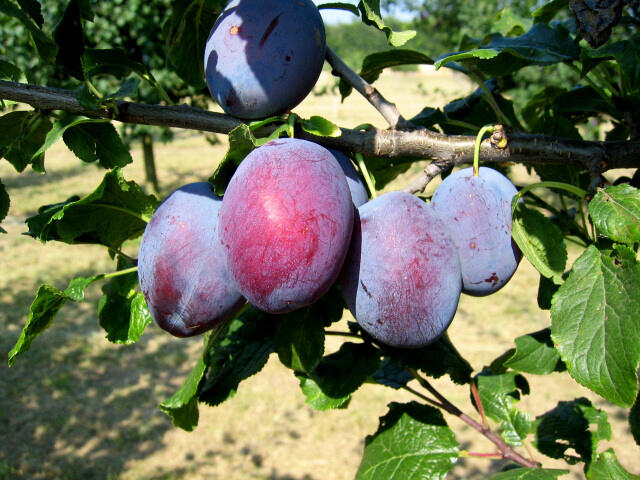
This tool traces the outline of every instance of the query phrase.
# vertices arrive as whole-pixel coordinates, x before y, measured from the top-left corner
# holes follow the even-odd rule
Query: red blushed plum
[[[139,252],[138,265],[139,283],[152,316],[159,327],[178,337],[188,337],[202,333],[231,318],[246,301],[235,287],[227,269],[222,249],[218,241],[218,215],[222,202],[214,193],[210,184],[202,182],[184,186],[175,191],[159,206],[145,230]]]
[[[264,118],[285,112],[293,108],[307,96],[317,81],[323,66],[326,48],[326,40],[323,22],[318,10],[311,0],[233,0],[227,6],[214,25],[205,48],[204,65],[206,81],[212,95],[227,114],[246,119]]]
[[[473,169],[469,167],[455,172],[446,178],[437,189],[432,198],[432,206],[445,223],[456,246],[462,267],[463,287],[464,293],[477,296],[484,296],[495,292],[505,285],[515,272],[521,258],[521,253],[513,241],[511,233],[512,218],[511,213],[511,201],[517,191],[509,179],[493,169],[481,167],[478,176],[473,177]]]
[[[368,201],[368,196],[367,191],[348,156],[338,150],[333,149],[329,149],[343,169],[350,191],[353,203],[357,207],[359,207]]]
[[[391,192],[372,200],[360,207],[355,221],[353,238],[341,277],[342,290],[347,305],[361,327],[380,342],[396,347],[416,348],[431,344],[446,330],[455,315],[461,290],[461,274],[458,256],[446,230],[429,205],[410,194],[402,192]]]
[[[225,251],[229,270],[242,294],[255,306],[270,313],[284,313],[311,304],[326,292],[335,280],[343,264],[351,236],[354,208],[344,173],[333,155],[323,147],[307,141],[287,138],[272,141],[252,151],[242,162],[227,187],[220,214],[220,239]]]

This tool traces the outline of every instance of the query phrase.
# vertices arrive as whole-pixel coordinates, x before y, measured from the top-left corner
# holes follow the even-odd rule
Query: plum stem
[[[537,462],[528,459],[524,457],[517,452],[502,439],[499,435],[494,432],[487,426],[481,424],[463,412],[446,398],[426,379],[418,374],[416,370],[408,368],[408,372],[419,382],[419,384],[433,395],[441,405],[441,408],[448,413],[457,417],[465,423],[476,430],[497,446],[503,458],[511,460],[525,467],[532,468],[539,468],[540,466]]]
[[[474,149],[473,166],[473,176],[479,176],[479,163],[480,149],[483,137],[485,133],[493,133],[496,128],[492,125],[484,125],[479,131],[477,135]]]
[[[532,184],[522,188],[514,196],[512,200],[512,212],[514,212],[521,198],[529,191],[536,188],[550,188],[567,191],[577,196],[582,199],[586,198],[587,193],[586,191],[573,185],[560,182],[544,181]]]
[[[358,166],[364,178],[366,183],[369,190],[370,198],[375,199],[376,197],[376,191],[374,183],[371,177],[367,167],[364,161],[364,158],[362,154],[357,153],[356,158]]]
[[[362,340],[361,336],[357,334],[349,332],[335,331],[325,331],[325,335],[334,336],[341,336],[353,338],[357,338]]]
[[[136,267],[132,267],[103,275],[102,279],[106,279],[124,275],[136,272],[138,269],[137,265]]]
[[[343,79],[344,81],[356,90],[383,116],[391,128],[395,128],[407,126],[407,122],[399,112],[395,104],[388,101],[372,86],[365,80],[348,66],[330,47],[327,47],[326,55],[326,59],[332,68],[332,72]]]

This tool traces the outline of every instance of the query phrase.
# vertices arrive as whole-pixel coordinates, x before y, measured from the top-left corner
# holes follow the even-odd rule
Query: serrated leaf
[[[541,274],[559,284],[563,282],[562,276],[566,265],[567,255],[566,245],[564,244],[562,231],[538,210],[529,209],[519,202],[513,211],[512,226],[512,236],[525,257]]]
[[[0,178],[0,222],[2,222],[6,217],[8,213],[10,205],[10,198],[8,194],[4,185]],[[6,231],[0,227],[0,233],[6,233]]]
[[[276,351],[282,364],[295,371],[304,372],[310,372],[314,370],[320,361],[324,352],[324,319],[316,313],[312,306],[286,314],[279,319],[274,341]]]
[[[218,405],[234,395],[242,381],[260,371],[266,363],[270,354],[274,351],[274,338],[276,331],[276,316],[265,313],[252,306],[241,315],[232,321],[225,335],[220,336],[204,357],[207,368],[199,394],[199,400],[213,406]]]
[[[417,478],[433,480],[444,479],[459,457],[459,447],[454,434],[447,425],[440,411],[432,407],[412,402],[407,404],[391,403],[387,414],[380,418],[379,428],[375,434],[366,438],[363,458],[356,475],[356,480],[373,480],[384,479]]]
[[[589,213],[599,233],[616,242],[631,244],[640,241],[640,190],[624,183],[616,186],[611,186],[604,189],[599,189],[589,204]]]
[[[34,43],[37,51],[42,60],[46,62],[52,62],[56,55],[58,47],[52,39],[46,35],[30,17],[23,11],[8,0],[0,0],[0,12],[17,19],[22,23],[28,32]]]
[[[134,272],[114,277],[102,287],[103,294],[98,305],[98,316],[100,325],[107,333],[107,339],[111,342],[118,344],[131,344],[138,341],[147,325],[152,321],[151,315],[148,309],[143,295],[135,290],[138,285],[138,277],[135,271]],[[131,263],[119,257],[118,262],[118,271],[131,267]]]
[[[552,27],[544,23],[535,23],[526,34],[515,37],[505,37],[499,34],[492,34],[475,48],[464,51],[445,54],[437,59],[434,65],[437,69],[450,62],[461,62],[468,63],[476,69],[490,76],[499,77],[505,76],[529,65],[549,65],[578,59],[580,51],[576,43],[567,30],[560,26]]]
[[[638,389],[637,380],[637,371],[640,360],[640,330],[638,326],[638,313],[640,309],[640,267],[632,250],[620,246],[616,251],[600,251],[592,245],[577,259],[567,280],[553,297],[551,312],[552,322],[551,330],[554,343],[571,376],[578,382],[617,405],[629,407],[634,403]]]
[[[337,9],[351,12],[352,13],[357,16],[360,16],[360,12],[356,6],[352,4],[348,3],[338,2],[330,2],[328,3],[324,3],[317,6],[319,10],[326,9]]]
[[[108,122],[82,122],[80,124],[69,127],[63,134],[63,139],[68,148],[80,159],[85,162],[92,162],[97,160],[104,169],[111,169],[125,166],[133,161],[130,153],[114,126]]]
[[[39,287],[36,296],[31,305],[27,321],[18,340],[13,348],[8,355],[8,365],[12,366],[15,362],[18,356],[26,352],[30,347],[34,339],[49,328],[55,317],[58,312],[67,301],[81,302],[84,298],[84,289],[96,280],[103,278],[103,275],[98,275],[87,278],[81,277],[74,278],[69,285],[64,291],[58,289],[50,285],[44,284]]]
[[[373,378],[375,381],[382,385],[397,389],[403,388],[409,381],[413,380],[413,376],[407,371],[407,369],[397,364],[390,358],[384,358],[377,372],[374,373]]]
[[[86,49],[81,58],[82,67],[86,75],[90,77],[105,74],[111,74],[118,78],[126,77],[133,72],[143,77],[151,74],[148,67],[140,62],[129,59],[125,51],[115,48],[110,49]]]
[[[599,454],[594,462],[590,466],[586,473],[587,480],[640,480],[640,476],[631,474],[622,467],[617,458],[613,449],[610,449]]]
[[[630,430],[634,439],[635,439],[636,444],[640,445],[640,392],[637,398],[629,413],[629,420]]]
[[[534,19],[534,22],[538,22],[549,23],[557,14],[559,11],[566,10],[569,5],[570,0],[552,0],[531,13]]]
[[[315,136],[332,137],[337,137],[341,135],[341,129],[335,124],[320,116],[312,116],[307,120],[304,119],[300,120],[300,124],[303,130]]]
[[[606,413],[593,407],[590,401],[585,398],[579,398],[570,402],[562,401],[553,409],[538,417],[536,421],[536,446],[541,453],[552,458],[563,459],[571,465],[581,461],[589,464],[597,451],[598,443],[602,440],[609,440],[611,436],[611,429],[607,419]],[[595,430],[590,428],[591,424],[596,426]]]
[[[241,124],[230,132],[228,136],[229,147],[226,154],[209,180],[214,186],[216,194],[223,195],[230,180],[243,159],[257,146],[258,142],[247,125]]]
[[[98,110],[101,106],[101,100],[91,91],[86,83],[83,83],[74,90],[74,94],[80,105],[85,108],[89,110]]]
[[[123,99],[134,96],[138,89],[140,84],[140,80],[135,77],[130,77],[123,82],[120,86],[117,91],[112,94],[106,95],[104,99]]]
[[[569,473],[569,471],[565,470],[534,468],[515,468],[497,474],[490,477],[489,480],[554,480]]]
[[[544,329],[534,333],[521,336],[515,339],[516,348],[514,354],[504,362],[504,366],[512,369],[518,372],[535,374],[540,375],[546,375],[564,368],[559,354],[555,348],[552,342],[549,329]]]
[[[17,111],[8,113],[0,118],[0,155],[7,159],[14,167],[18,172],[22,172],[32,160],[33,155],[41,146],[44,142],[47,134],[51,127],[51,122],[40,114],[35,112],[21,111]]]
[[[65,8],[63,16],[53,29],[53,37],[59,47],[57,56],[56,63],[63,67],[66,72],[79,80],[84,80],[81,59],[85,49],[85,39],[81,16],[80,4],[79,0],[70,0]]]
[[[511,445],[520,445],[531,429],[531,421],[527,413],[518,411],[514,405],[519,401],[521,394],[528,394],[528,385],[522,376],[514,372],[508,372],[498,375],[481,374],[476,377],[479,396],[486,416],[500,424],[503,438]]]
[[[198,403],[197,395],[198,386],[204,374],[206,366],[202,357],[200,357],[186,379],[182,387],[171,397],[160,404],[159,408],[171,418],[173,425],[188,431],[192,431],[197,426],[199,418]]]
[[[589,49],[584,49],[584,55],[591,59],[602,60],[613,58],[620,65],[623,74],[628,85],[634,90],[640,89],[640,65],[637,60],[640,53],[640,47],[636,39],[625,39],[593,50]]]
[[[552,297],[557,291],[560,285],[556,285],[552,280],[548,278],[541,274],[538,289],[537,300],[539,308],[543,310],[550,310],[551,306]]]
[[[301,389],[306,398],[306,403],[316,410],[323,411],[332,409],[347,408],[351,398],[351,394],[336,398],[331,397],[324,393],[320,386],[313,379],[299,375],[298,376]]]
[[[396,47],[402,46],[416,35],[416,31],[410,30],[399,32],[393,31],[390,27],[386,26],[382,18],[380,8],[380,0],[360,0],[358,4],[358,8],[360,11],[363,22],[368,25],[373,26],[385,33],[387,37],[389,44]]]
[[[7,61],[0,59],[0,79],[8,79],[17,82],[20,80],[22,73],[20,69],[11,63]]]
[[[104,123],[110,121],[107,119],[98,119],[81,116],[76,116],[68,115],[55,122],[47,134],[43,144],[32,156],[32,161],[38,156],[46,151],[56,142],[60,139],[66,130],[74,126],[86,123]]]
[[[218,15],[222,10],[227,2],[223,0],[178,0],[173,4],[172,12],[163,27],[163,35],[166,40],[166,48],[168,64],[183,80],[196,89],[201,89],[205,87],[203,61],[206,41]]]
[[[136,183],[126,181],[118,168],[107,173],[99,186],[91,193],[83,198],[44,208],[36,215],[28,218],[26,222],[29,228],[28,234],[44,242],[54,240],[70,244],[81,243],[95,243],[117,249],[124,241],[141,235],[157,204],[155,197],[145,194]]]

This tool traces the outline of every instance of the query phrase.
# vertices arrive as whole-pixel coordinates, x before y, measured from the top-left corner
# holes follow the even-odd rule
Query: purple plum
[[[344,171],[351,194],[352,200],[355,206],[359,207],[369,200],[367,191],[365,186],[358,175],[349,157],[341,151],[333,149],[328,149],[334,156]]]
[[[515,272],[521,258],[520,251],[513,241],[511,233],[512,218],[511,213],[511,201],[517,190],[508,178],[493,169],[481,167],[478,176],[473,177],[473,169],[469,167],[455,172],[446,178],[436,190],[432,198],[432,206],[445,223],[456,246],[462,267],[463,292],[475,296],[484,296],[495,292],[505,285]]]
[[[226,254],[228,268],[240,292],[255,306],[270,313],[284,313],[311,304],[322,296],[336,279],[343,264],[352,232],[354,208],[345,176],[334,156],[324,147],[304,140],[285,138],[272,141],[252,151],[241,163],[228,185],[221,208],[219,236]]]
[[[226,113],[244,119],[258,119],[287,112],[301,102],[309,93],[319,78],[325,58],[326,44],[324,25],[318,10],[311,0],[232,0],[219,16],[213,27],[205,48],[204,63],[206,82],[213,97]]]
[[[361,327],[380,342],[395,347],[416,348],[428,345],[437,339],[447,329],[455,314],[462,286],[460,266],[456,250],[442,222],[429,205],[409,193],[401,192],[390,192],[370,201],[359,208],[355,222],[352,241],[341,277],[342,290],[347,305]]]
[[[188,337],[202,333],[231,318],[246,301],[235,287],[227,269],[223,251],[218,241],[218,215],[222,202],[214,193],[211,185],[205,182],[186,185],[176,190],[159,206],[145,230],[139,251],[138,266],[139,283],[152,316],[159,327],[178,337]]]

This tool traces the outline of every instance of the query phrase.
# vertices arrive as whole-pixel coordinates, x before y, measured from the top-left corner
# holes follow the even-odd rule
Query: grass
[[[10,370],[3,361],[0,367],[0,479],[74,479],[143,480],[216,479],[341,480],[353,478],[359,463],[365,436],[375,431],[389,401],[410,401],[410,394],[368,385],[356,393],[348,409],[319,413],[306,406],[295,377],[272,357],[262,372],[243,383],[234,399],[216,408],[201,407],[199,427],[192,434],[176,429],[156,406],[178,389],[200,352],[202,339],[175,340],[151,324],[141,341],[129,347],[109,344],[95,317],[101,285],[90,286],[84,303],[66,305],[50,328]],[[6,162],[0,162],[0,175],[12,198],[10,215],[3,225],[10,233],[0,238],[0,352],[7,353],[16,341],[39,283],[50,283],[61,289],[75,275],[88,275],[113,270],[113,264],[102,247],[42,244],[23,235],[23,221],[41,205],[62,201],[73,194],[88,194],[100,181],[104,172],[90,165],[83,165],[59,144],[47,156],[47,176],[28,171],[18,176]],[[514,337],[549,326],[549,314],[536,308],[537,274],[525,260],[510,283],[503,290],[488,298],[463,297],[449,333],[453,342],[477,371],[513,345]],[[533,393],[522,400],[521,407],[535,417],[554,407],[556,402],[584,395],[609,412],[614,432],[612,444],[625,468],[638,471],[638,450],[630,436],[623,411],[592,395],[563,373],[542,377],[528,376]],[[206,180],[224,154],[226,144],[211,146],[198,136],[179,132],[175,142],[157,147],[158,174],[164,194],[185,183]],[[376,86],[409,118],[423,105],[441,105],[447,99],[468,93],[472,87],[445,72],[434,74],[414,73],[384,74]],[[341,105],[335,95],[312,95],[296,111],[305,117],[318,113],[345,127],[368,121],[382,127],[384,123],[364,100],[354,94]],[[449,479],[482,479],[505,463],[488,460],[459,460]],[[447,418],[464,449],[492,452],[494,447],[455,418]],[[467,389],[442,378],[434,384],[465,411],[472,413]],[[141,151],[133,149],[134,164],[125,169],[125,177],[143,183]],[[417,173],[419,166],[401,176],[390,188],[399,187]],[[342,339],[329,336],[326,351],[337,350]],[[136,256],[137,244],[133,241],[124,251]],[[560,462],[540,458],[548,466],[565,466]],[[525,170],[517,170],[520,181],[528,181]]]

